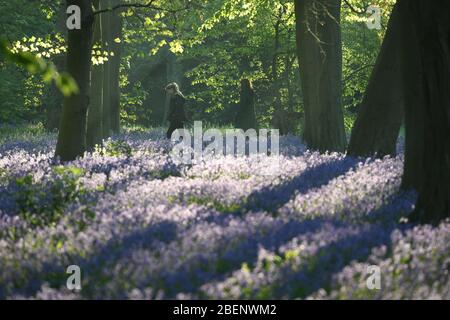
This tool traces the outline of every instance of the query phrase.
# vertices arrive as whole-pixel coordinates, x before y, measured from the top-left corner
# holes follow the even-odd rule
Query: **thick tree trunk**
[[[423,162],[424,150],[424,110],[423,105],[425,102],[423,83],[420,76],[424,73],[419,44],[416,39],[420,37],[414,25],[416,23],[411,16],[410,9],[404,7],[404,3],[399,3],[398,8],[400,15],[401,22],[400,27],[401,36],[400,37],[403,50],[400,53],[400,59],[403,70],[403,84],[405,117],[405,150],[404,173],[402,181],[402,188],[406,190],[413,189],[417,190],[423,182],[424,174]]]
[[[86,137],[87,149],[92,151],[97,144],[101,144],[103,136],[102,109],[103,111],[103,63],[98,65],[92,66],[91,73],[91,103],[89,107],[88,114],[87,135]],[[101,13],[95,16],[94,37],[94,43],[101,47],[102,40]],[[94,0],[93,4],[95,9],[99,11],[99,4],[100,0]]]
[[[107,138],[110,137],[112,128],[112,120],[111,111],[112,113],[111,100],[112,85],[111,76],[111,57],[109,54],[108,60],[103,67],[103,118],[103,138]],[[101,26],[102,28],[102,34],[103,50],[109,53],[111,52],[113,39],[112,40],[111,26],[112,12],[106,12],[102,14]],[[111,0],[103,0],[101,3],[101,8],[104,9],[111,7]]]
[[[400,20],[398,9],[394,8],[388,25],[388,29],[379,54],[362,102],[359,109],[358,116],[353,128],[348,148],[348,155],[369,157],[375,155],[379,157],[396,154],[396,145],[400,128],[402,124],[404,111],[404,101],[401,86],[401,64],[398,47],[398,43],[401,41],[399,28]]]
[[[56,156],[58,156],[64,161],[74,160],[77,156],[82,156],[85,151],[86,145],[86,118],[89,102],[90,80],[90,73],[92,49],[93,23],[92,5],[90,0],[66,0],[67,6],[74,5],[78,5],[81,10],[81,29],[68,30],[67,67],[67,72],[72,75],[79,87],[79,93],[66,97],[64,100],[56,151]]]
[[[113,12],[111,19],[111,39],[112,37],[111,45],[111,49],[114,55],[112,56],[110,61],[111,73],[110,72],[111,78],[111,128],[114,133],[118,133],[120,130],[120,70],[122,40],[122,18],[119,9]],[[114,0],[113,3],[114,5],[119,3],[121,1]]]
[[[346,146],[346,139],[342,108],[342,51],[340,21],[341,0],[295,0],[297,47],[304,104],[305,118],[304,138],[310,148],[322,151],[344,151]]]
[[[409,65],[410,68],[420,67],[416,77],[408,78],[409,73],[405,73],[405,83],[412,82],[407,88],[419,88],[421,92],[419,96],[421,103],[414,103],[411,107],[406,109],[406,117],[415,120],[416,126],[412,121],[407,124],[407,139],[411,140],[405,145],[409,149],[416,143],[422,143],[423,148],[419,149],[406,150],[406,161],[419,156],[423,164],[413,173],[419,176],[415,180],[419,194],[416,209],[411,218],[415,221],[425,223],[436,223],[450,217],[450,21],[447,16],[450,11],[450,2],[446,0],[427,1],[423,0],[400,0],[397,5],[405,14],[405,22],[403,26],[404,38],[408,35],[414,35],[408,39],[414,42],[418,59],[408,58],[408,62],[417,61],[419,65]],[[410,50],[403,45],[403,56],[406,57],[411,54]],[[414,174],[408,170],[405,166],[405,174]],[[422,115],[422,119],[417,118],[417,114]]]

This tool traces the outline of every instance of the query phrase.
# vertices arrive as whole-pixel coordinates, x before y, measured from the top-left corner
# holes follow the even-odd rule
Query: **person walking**
[[[257,122],[255,114],[255,95],[251,81],[248,79],[241,79],[240,101],[239,106],[235,119],[235,124],[236,128],[242,129],[245,131],[249,129],[253,129],[257,130],[258,128]]]
[[[176,129],[183,129],[187,119],[184,106],[186,99],[180,90],[178,84],[174,82],[168,84],[165,88],[166,93],[169,98],[169,103],[166,120],[169,122],[169,127],[166,135],[169,140]]]

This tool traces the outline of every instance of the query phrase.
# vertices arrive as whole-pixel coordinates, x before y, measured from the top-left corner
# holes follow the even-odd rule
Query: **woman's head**
[[[242,79],[241,82],[241,90],[244,90],[249,91],[253,90],[253,87],[251,81],[248,79]]]
[[[178,94],[182,95],[181,90],[180,92],[179,87],[177,83],[173,82],[170,82],[165,88],[165,90],[168,94],[173,95],[178,93]]]

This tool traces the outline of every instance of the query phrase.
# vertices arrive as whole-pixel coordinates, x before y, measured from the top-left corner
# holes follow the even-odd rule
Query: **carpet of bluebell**
[[[372,159],[355,159],[337,153],[321,154],[307,150],[295,136],[281,137],[279,161],[282,169],[269,175],[273,158],[223,156],[187,165],[173,163],[170,152],[171,145],[160,129],[147,131],[127,131],[105,142],[103,146],[75,161],[63,164],[53,159],[56,138],[54,134],[37,135],[28,139],[3,141],[0,146],[0,299],[450,299],[450,221],[443,221],[439,226],[415,225],[408,220],[416,199],[414,192],[400,191],[403,162],[402,151],[396,158]],[[66,285],[66,267],[77,264],[82,269],[82,290],[70,292]],[[381,272],[381,289],[372,290],[367,287],[367,265],[379,265]]]

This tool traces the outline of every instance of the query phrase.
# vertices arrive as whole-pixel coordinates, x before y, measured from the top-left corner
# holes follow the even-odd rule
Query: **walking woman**
[[[170,139],[173,132],[178,129],[182,129],[187,121],[184,106],[186,99],[180,90],[178,84],[174,82],[168,84],[165,88],[166,93],[169,99],[169,103],[166,120],[169,122],[169,127],[167,133],[167,138]]]
[[[242,79],[241,84],[240,99],[239,108],[235,118],[235,124],[236,128],[242,129],[245,131],[249,129],[253,129],[257,130],[258,125],[257,124],[255,113],[255,95],[251,81],[248,79]]]

